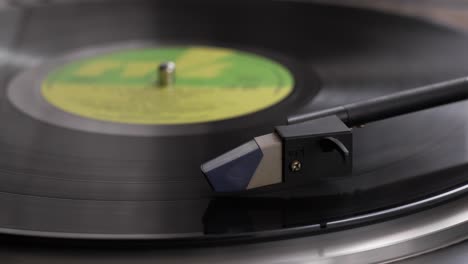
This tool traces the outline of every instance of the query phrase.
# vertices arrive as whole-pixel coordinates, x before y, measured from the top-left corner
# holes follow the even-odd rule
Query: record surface
[[[269,237],[327,230],[327,223],[403,205],[462,186],[468,181],[466,122],[467,103],[459,103],[387,120],[354,130],[356,151],[354,175],[350,177],[324,180],[292,190],[267,189],[249,193],[240,201],[214,195],[199,168],[201,163],[258,135],[271,132],[274,125],[282,124],[288,115],[339,105],[466,75],[468,71],[468,37],[449,29],[416,20],[362,10],[284,2],[188,2],[183,5],[159,1],[112,1],[112,9],[105,3],[63,4],[0,11],[1,78],[0,187],[0,231],[4,233],[49,237],[104,239],[175,239],[187,241],[206,239]],[[290,93],[259,108],[211,120],[203,118],[194,122],[137,124],[90,118],[47,103],[38,91],[50,72],[56,71],[78,59],[137,49],[162,49],[168,47],[203,47],[232,50],[270,61],[291,74],[294,86]]]

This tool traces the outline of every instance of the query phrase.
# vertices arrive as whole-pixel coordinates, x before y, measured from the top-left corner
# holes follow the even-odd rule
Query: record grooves
[[[326,232],[334,229],[328,223],[410,204],[459,188],[467,184],[467,102],[457,103],[395,118],[354,129],[356,154],[354,175],[345,179],[332,179],[290,189],[265,189],[249,192],[240,200],[214,194],[199,169],[201,163],[258,135],[268,133],[276,125],[284,124],[287,116],[349,103],[465,75],[468,70],[468,37],[449,29],[414,19],[364,10],[294,2],[186,2],[183,9],[173,2],[143,1],[115,1],[109,10],[107,3],[55,4],[31,7],[26,10],[0,10],[0,17],[16,17],[27,11],[28,17],[17,24],[11,23],[0,26],[19,30],[15,46],[8,46],[10,35],[0,33],[0,51],[5,49],[11,58],[0,65],[0,76],[9,83],[1,86],[0,121],[4,123],[0,134],[0,203],[3,213],[0,219],[0,233],[30,236],[87,239],[180,240],[197,243],[201,240],[228,241],[265,237],[292,236]],[[240,66],[226,76],[246,80],[244,58],[292,74],[291,92],[279,97],[270,91],[271,83],[261,83],[266,90],[245,99],[260,102],[268,95],[274,98],[262,108],[254,108],[218,119],[189,123],[128,124],[79,116],[89,110],[80,108],[77,114],[64,111],[46,101],[41,93],[41,85],[53,73],[83,59],[107,55],[129,57],[111,53],[148,50],[159,56],[187,56],[188,50],[166,50],[160,54],[161,48],[168,47],[203,47],[204,56],[226,56],[196,73],[214,78],[207,69],[223,74],[224,63],[236,61]],[[338,225],[340,229],[365,224],[364,220]],[[198,84],[199,80],[187,73],[187,86]],[[125,72],[121,65],[105,64],[115,70]],[[215,86],[229,79],[222,78],[212,88],[221,93],[225,91]],[[105,88],[116,84],[103,77]],[[287,88],[287,79],[273,87]],[[406,214],[422,208],[417,206],[401,213]],[[255,93],[247,80],[243,87]],[[62,79],[77,81],[65,73]],[[378,220],[384,220],[390,215],[381,215]],[[127,68],[127,74],[136,74]]]

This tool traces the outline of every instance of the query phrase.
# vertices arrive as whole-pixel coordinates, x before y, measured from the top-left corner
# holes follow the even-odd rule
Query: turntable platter
[[[113,1],[111,9],[106,2],[40,5],[24,9],[0,10],[1,26],[0,58],[1,104],[0,120],[5,124],[0,132],[0,206],[3,210],[0,220],[0,232],[8,234],[56,238],[158,240],[197,243],[201,240],[241,240],[329,231],[326,224],[403,205],[465,186],[467,177],[466,103],[458,103],[392,119],[355,129],[356,160],[353,177],[318,182],[293,190],[280,191],[264,190],[253,193],[251,197],[262,199],[260,203],[241,204],[218,198],[211,190],[199,168],[201,163],[258,135],[270,132],[273,126],[282,124],[288,115],[326,108],[466,75],[468,71],[468,38],[458,32],[419,20],[357,9],[285,2],[197,2],[176,3],[143,1]],[[251,59],[261,68],[268,64],[287,76],[284,94],[258,107],[212,119],[206,117],[175,122],[128,118],[119,109],[117,119],[97,117],[74,105],[77,94],[68,97],[65,105],[62,97],[44,93],[44,83],[77,63],[86,63],[104,56],[128,56],[128,51],[142,54],[148,49],[156,53],[176,47],[204,47],[212,51],[207,56],[220,49]],[[229,68],[229,76],[245,80],[245,67]],[[247,91],[254,82],[248,82],[242,95],[254,102],[263,102],[264,97],[254,94],[248,97]],[[221,61],[230,67],[243,58],[235,57]],[[90,105],[89,94],[76,105]],[[220,111],[220,104],[211,111]],[[367,220],[349,223],[362,224]]]

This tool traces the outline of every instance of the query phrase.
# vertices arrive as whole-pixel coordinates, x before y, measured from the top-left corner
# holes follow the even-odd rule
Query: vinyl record
[[[468,71],[468,37],[450,29],[409,18],[356,9],[277,1],[187,1],[183,2],[142,1],[123,1],[99,2],[40,5],[26,8],[0,10],[0,46],[1,109],[0,154],[0,232],[19,235],[77,239],[146,239],[184,242],[215,241],[311,234],[384,219],[442,201],[464,192],[468,170],[466,102],[458,103],[386,120],[354,129],[355,164],[353,176],[318,180],[312,184],[291,189],[268,188],[250,192],[239,198],[220,196],[212,192],[199,167],[204,162],[258,135],[271,132],[275,125],[284,124],[287,116],[349,103],[466,75]],[[175,60],[181,75],[171,93],[144,86],[154,81],[155,66],[166,59]],[[455,189],[451,195],[436,196]]]

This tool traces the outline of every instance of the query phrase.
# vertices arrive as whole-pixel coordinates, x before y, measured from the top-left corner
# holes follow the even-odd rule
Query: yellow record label
[[[197,123],[222,120],[250,114],[267,108],[283,100],[292,92],[294,83],[291,73],[283,66],[269,59],[256,55],[230,49],[207,47],[177,47],[175,48],[152,48],[122,51],[77,61],[64,66],[49,74],[42,84],[41,93],[47,102],[64,111],[80,116],[98,120],[130,124],[164,125]],[[169,87],[161,87],[158,83],[158,68],[160,64],[171,60],[176,65],[175,84]]]

